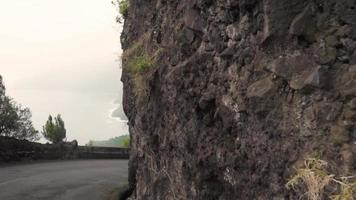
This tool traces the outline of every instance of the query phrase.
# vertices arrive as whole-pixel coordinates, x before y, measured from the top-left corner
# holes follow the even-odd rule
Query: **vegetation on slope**
[[[126,49],[122,55],[123,67],[128,70],[131,76],[134,83],[134,92],[136,96],[141,100],[148,95],[149,88],[148,83],[151,77],[151,75],[157,65],[157,63],[164,49],[154,44],[147,44],[150,39],[150,34],[144,34],[132,44],[130,48]]]
[[[125,135],[117,137],[102,141],[95,141],[91,140],[87,145],[88,146],[105,147],[113,147],[128,148],[130,144],[130,139],[129,135]]]
[[[123,18],[127,17],[127,16],[129,12],[130,4],[130,0],[113,0],[111,3],[116,7],[118,11],[121,15]],[[119,15],[117,18],[118,23],[120,21],[121,21],[122,18]]]

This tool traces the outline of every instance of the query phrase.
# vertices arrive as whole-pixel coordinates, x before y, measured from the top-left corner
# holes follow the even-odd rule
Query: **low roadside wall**
[[[84,146],[80,146],[78,147],[79,151],[79,158],[88,159],[129,159],[129,149],[125,148],[121,148],[101,147],[92,147]]]
[[[76,142],[69,142],[57,144],[43,144],[31,142],[24,140],[19,140],[12,138],[0,136],[0,162],[22,161],[29,160],[43,160],[80,159],[129,159],[129,149],[121,148],[92,147],[82,146],[78,146]]]

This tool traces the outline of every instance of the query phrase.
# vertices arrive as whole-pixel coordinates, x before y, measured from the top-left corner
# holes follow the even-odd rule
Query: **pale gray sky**
[[[126,125],[105,130],[104,124],[99,123],[100,119],[89,119],[97,122],[97,127],[83,128],[79,119],[89,114],[82,107],[80,112],[73,109],[81,102],[85,101],[83,95],[91,100],[85,103],[87,107],[98,105],[90,115],[101,115],[109,105],[99,107],[99,104],[103,104],[112,99],[121,98],[122,86],[120,81],[121,71],[118,60],[121,53],[119,38],[122,27],[115,22],[117,11],[110,0],[0,0],[0,73],[4,78],[8,93],[17,101],[31,108],[36,126],[40,128],[48,114],[54,112],[59,112],[67,115],[67,119],[73,119],[67,123],[74,136],[68,138],[79,138],[82,143],[89,139],[103,139],[119,135],[127,132]],[[51,105],[54,101],[56,105]]]
[[[0,0],[0,65],[1,73],[12,77],[7,78],[10,84],[17,84],[25,78],[32,77],[42,78],[46,75],[67,76],[71,74],[82,74],[86,72],[100,72],[118,58],[120,50],[119,35],[119,28],[115,23],[115,17],[117,13],[110,0],[10,0]]]

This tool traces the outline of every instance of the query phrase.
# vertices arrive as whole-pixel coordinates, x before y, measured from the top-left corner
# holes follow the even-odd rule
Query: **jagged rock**
[[[225,49],[220,55],[220,56],[225,57],[230,57],[234,55],[235,53],[235,49],[231,47],[229,47]]]
[[[336,126],[332,126],[330,130],[332,136],[332,140],[333,144],[337,145],[341,145],[346,143],[350,141],[350,138],[349,131],[343,127],[342,127],[335,125]]]
[[[314,130],[316,129],[318,124],[317,111],[313,105],[310,106],[304,110],[304,126],[308,129]]]
[[[320,104],[319,102],[317,114],[318,118],[321,122],[334,121],[340,113],[343,106],[343,104],[339,102],[330,103],[326,102],[321,102]]]
[[[215,99],[214,95],[212,94],[206,94],[201,98],[200,99],[198,104],[200,109],[204,110],[209,109],[211,104],[214,103]]]
[[[293,4],[289,4],[282,1],[270,0],[266,0],[264,3],[264,23],[265,21],[264,28],[264,41],[274,36],[279,37],[285,37],[288,35],[290,27],[297,13],[302,13],[305,8],[305,1],[301,0],[297,0],[293,1]]]
[[[334,47],[338,45],[339,43],[339,42],[336,36],[334,35],[329,35],[331,36],[327,36],[325,39],[325,44],[328,46]]]
[[[204,30],[204,22],[201,18],[197,10],[193,9],[191,9],[187,11],[184,17],[184,22],[186,26],[193,30],[203,32]]]
[[[184,33],[183,31],[184,37],[189,44],[190,42],[190,44],[194,41],[195,35],[193,31],[189,29],[184,29]]]
[[[355,65],[356,65],[356,52],[354,52],[351,57],[350,60],[350,64]]]
[[[273,61],[268,65],[267,64],[267,69],[279,76],[280,76],[288,80],[291,79],[292,76],[305,70],[313,68],[315,65],[311,59],[309,57],[298,52],[295,53],[287,56],[282,56],[278,58]]]
[[[322,71],[321,66],[318,66],[314,68],[316,69],[311,69],[301,72],[303,73],[293,75],[293,76],[290,82],[290,87],[296,90],[299,90],[304,88],[308,86],[316,87],[321,88],[324,84],[325,78]]]
[[[356,25],[356,17],[355,6],[355,2],[354,2],[350,0],[339,0],[341,1],[337,1],[336,7],[336,11],[339,15],[342,20],[347,23],[352,25]]]
[[[350,59],[349,56],[345,55],[338,57],[337,59],[342,62],[344,63],[348,63]]]
[[[340,40],[343,46],[345,46],[346,50],[350,52],[354,52],[356,49],[356,42],[349,38],[343,38]]]
[[[356,113],[352,110],[348,109],[344,109],[344,112],[342,114],[342,119],[347,120],[349,120],[351,122],[355,122],[356,119],[353,118],[356,117]]]
[[[352,108],[350,109],[356,110],[356,98],[354,98],[350,101],[349,106]]]
[[[236,123],[240,121],[240,116],[241,116],[239,107],[237,104],[230,96],[224,95],[221,99],[219,103],[219,107],[218,112],[219,110],[219,115],[222,116],[224,127],[229,128],[235,124]]]
[[[263,97],[265,96],[274,89],[274,84],[269,77],[267,78],[266,78],[256,82],[250,86],[248,87],[247,92],[247,97]]]
[[[349,67],[349,70],[344,73],[343,76],[341,76],[336,86],[339,91],[343,96],[347,96],[354,95],[356,94],[356,65],[353,65]]]
[[[201,46],[201,49],[207,52],[211,52],[214,51],[214,47],[211,43],[207,42],[203,42]]]
[[[246,35],[249,31],[249,30],[251,27],[249,20],[249,17],[246,15],[242,17],[239,24],[239,30],[240,28],[239,32],[240,30],[239,35],[240,33],[242,37]]]
[[[226,32],[229,38],[236,41],[239,40],[240,36],[240,34],[239,30],[238,25],[234,24],[232,24],[228,26],[227,25]]]
[[[351,35],[352,30],[351,30],[350,26],[346,25],[343,26],[339,27],[338,27],[335,33],[336,36],[341,37],[347,37]]]
[[[334,62],[336,58],[337,54],[336,49],[332,47],[323,47],[325,48],[321,48],[319,56],[319,60],[321,64],[329,64]]]
[[[315,7],[314,9],[312,4],[308,4],[305,8],[303,12],[296,16],[291,24],[289,32],[291,34],[299,36],[304,36],[304,38],[311,42],[315,41],[316,37],[316,23],[315,18],[313,18]]]

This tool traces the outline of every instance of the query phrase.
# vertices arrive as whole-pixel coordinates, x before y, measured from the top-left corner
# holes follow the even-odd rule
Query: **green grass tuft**
[[[154,63],[153,59],[149,56],[145,54],[144,55],[136,56],[132,58],[129,62],[130,70],[133,73],[139,73],[144,72],[151,68],[154,64]]]

